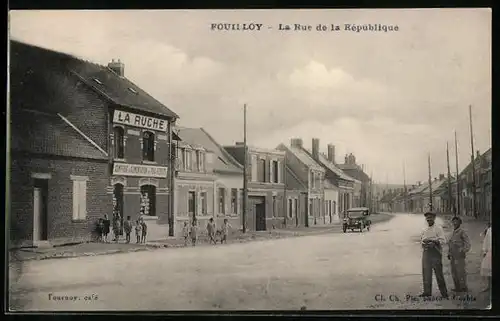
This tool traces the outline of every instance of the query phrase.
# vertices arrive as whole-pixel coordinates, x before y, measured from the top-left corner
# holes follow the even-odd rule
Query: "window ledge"
[[[146,221],[154,220],[158,220],[160,218],[157,216],[152,216],[146,215],[142,215],[141,218],[142,218]]]
[[[75,223],[83,223],[87,221],[86,219],[72,219],[72,222]]]
[[[145,164],[158,164],[156,163],[158,162],[154,161],[143,160],[142,163]]]
[[[127,161],[123,158],[114,158],[113,160],[117,162],[125,162]]]

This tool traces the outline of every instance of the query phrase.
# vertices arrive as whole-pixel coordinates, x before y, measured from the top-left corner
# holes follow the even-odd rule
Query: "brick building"
[[[168,223],[168,188],[169,140],[174,137],[168,131],[178,116],[124,77],[124,66],[120,61],[103,66],[81,60],[69,55],[11,40],[10,74],[11,84],[10,108],[12,116],[11,123],[11,141],[10,200],[11,239],[22,243],[44,241],[55,243],[73,240],[89,239],[97,219],[105,214],[120,213],[122,217],[129,215],[136,218],[141,212],[151,220],[152,225]]]
[[[371,203],[369,199],[370,197],[371,179],[364,171],[363,167],[356,163],[356,158],[351,152],[349,155],[345,155],[344,164],[336,164],[342,171],[350,177],[362,183],[360,184],[362,185],[355,189],[360,191],[356,194],[346,208],[354,207],[350,205],[365,207],[369,207]],[[373,193],[372,196],[373,199]]]
[[[306,226],[310,226],[319,224],[324,221],[324,186],[323,182],[325,177],[325,169],[313,159],[311,155],[304,149],[302,139],[292,139],[290,147],[283,144],[280,144],[277,149],[285,152],[286,161],[287,165],[303,185],[307,186],[307,195]]]
[[[249,146],[247,146],[248,158],[248,170],[250,174],[248,182],[248,204],[247,229],[258,231],[281,227],[285,224],[285,189],[284,174],[285,152],[271,149],[266,149]],[[238,143],[233,146],[225,146],[225,148],[240,164],[244,164],[244,147],[243,143]]]
[[[243,166],[229,153],[203,128],[188,128],[178,127],[176,131],[182,141],[178,148],[178,172],[176,182],[175,202],[177,221],[183,221],[194,218],[193,212],[203,229],[206,225],[207,221],[210,217],[214,217],[217,227],[221,225],[224,219],[228,219],[233,228],[240,229],[242,224],[241,218],[243,203]]]

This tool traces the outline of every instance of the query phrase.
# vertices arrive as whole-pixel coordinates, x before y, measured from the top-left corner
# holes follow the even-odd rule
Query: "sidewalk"
[[[166,239],[157,241],[153,241],[142,244],[131,243],[127,244],[123,240],[118,243],[97,243],[93,242],[47,248],[31,248],[9,251],[10,263],[23,261],[52,259],[102,255],[133,252],[150,250],[160,248],[175,248],[184,247],[184,239],[171,237]],[[229,236],[228,243],[243,243],[255,241],[322,234],[341,231],[341,222],[337,222],[329,225],[317,225],[309,227],[290,227],[286,229],[277,229],[266,231],[250,231],[246,233],[234,229]],[[370,218],[373,224],[390,220],[394,216],[390,214],[373,214]],[[199,236],[197,246],[209,246],[210,244],[208,237],[204,232]]]

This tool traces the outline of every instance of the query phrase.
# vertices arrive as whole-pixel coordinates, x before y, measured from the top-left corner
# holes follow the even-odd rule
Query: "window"
[[[113,128],[114,140],[114,158],[121,159],[125,158],[124,157],[124,129],[121,127],[117,126]]]
[[[251,158],[251,180],[255,182],[258,178],[258,168],[257,157],[256,155],[252,155]]]
[[[200,193],[201,209],[201,214],[203,215],[207,214],[207,199],[206,192],[202,192]]]
[[[194,191],[190,191],[188,194],[188,212],[190,216],[194,216],[195,214],[195,193]]]
[[[279,183],[279,170],[278,161],[273,161],[273,182],[275,183]]]
[[[288,215],[290,218],[293,217],[293,201],[295,200],[289,199],[288,202]]]
[[[294,199],[294,208],[293,215],[296,216],[298,211],[298,199]]]
[[[237,200],[238,194],[237,196],[238,190],[236,189],[231,189],[231,213],[233,214],[237,214],[238,212]]]
[[[86,211],[86,202],[87,186],[87,182],[88,178],[81,176],[70,176],[73,181],[73,220],[85,220],[87,212]]]
[[[148,132],[150,131],[145,131],[143,134],[143,160],[150,161],[154,161],[154,149],[155,137],[154,133]]]
[[[218,197],[219,199],[219,214],[225,214],[225,189],[223,188],[219,188],[219,193]]]
[[[177,159],[178,159],[178,169],[181,170],[185,170],[185,149],[183,148],[179,150],[181,151],[180,152]]]
[[[192,151],[186,149],[185,152],[186,159],[185,160],[185,166],[186,170],[191,171],[192,169]]]
[[[329,201],[325,200],[324,203],[325,215],[328,214],[328,209]]]
[[[205,170],[205,165],[204,158],[205,154],[201,151],[198,151],[197,154],[197,161],[198,171],[200,172],[204,172]]]
[[[144,185],[142,186],[141,187],[141,191],[140,208],[141,214],[149,216],[156,216],[156,187],[153,185]]]
[[[265,159],[259,159],[258,176],[259,180],[257,181],[262,182],[266,182],[266,163]]]
[[[273,213],[273,217],[276,217],[277,215],[277,207],[276,196],[274,196],[272,197]]]

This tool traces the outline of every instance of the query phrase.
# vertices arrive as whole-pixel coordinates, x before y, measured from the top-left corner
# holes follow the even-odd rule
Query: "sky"
[[[247,103],[247,137],[249,145],[273,149],[281,143],[289,144],[291,138],[302,138],[306,148],[310,148],[312,138],[320,138],[320,151],[327,152],[327,144],[335,144],[337,163],[343,163],[345,153],[352,153],[376,182],[399,184],[403,182],[403,163],[406,182],[426,181],[428,176],[427,156],[430,152],[433,178],[446,171],[446,142],[450,144],[451,172],[455,172],[454,130],[457,132],[459,169],[463,169],[470,160],[469,105],[472,105],[474,147],[482,153],[491,146],[491,9],[369,9],[337,10],[255,10],[131,11],[10,11],[10,38],[70,54],[105,65],[113,59],[120,59],[125,65],[125,76],[152,95],[180,116],[177,124],[187,127],[204,127],[221,145],[230,145],[243,140],[243,105]],[[378,24],[398,27],[398,32],[356,32],[344,30],[346,24]],[[260,31],[227,31],[211,30],[212,23],[263,24]],[[312,31],[279,31],[279,24],[311,25]],[[315,31],[318,24],[329,25],[328,31]],[[340,26],[341,31],[329,31],[332,24]]]

